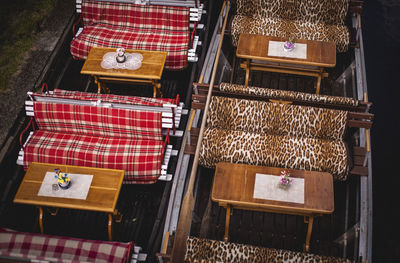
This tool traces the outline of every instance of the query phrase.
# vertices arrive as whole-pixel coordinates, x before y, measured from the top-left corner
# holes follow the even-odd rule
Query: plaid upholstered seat
[[[166,142],[164,140],[162,134],[162,113],[160,112],[113,108],[74,104],[38,101],[33,101],[33,110],[36,123],[39,129],[35,131],[25,145],[23,163],[26,169],[31,162],[51,163],[125,170],[125,176],[124,183],[155,183],[161,174],[161,165]],[[107,96],[111,99],[118,99],[118,97]],[[55,93],[63,93],[61,90]]]
[[[29,260],[33,262],[79,262],[83,263],[88,262],[111,263],[125,263],[129,262],[132,246],[132,242],[127,243],[106,241],[99,241],[65,237],[49,235],[19,232],[8,229],[0,228],[0,256],[18,258],[25,261]]]
[[[82,0],[82,18],[84,26],[82,32],[72,40],[70,49],[73,56],[79,59],[86,59],[91,47],[95,46],[116,48],[121,47],[132,49],[137,49],[159,51],[168,51],[165,67],[169,69],[179,70],[187,66],[187,56],[189,41],[189,9],[185,7],[138,5],[127,3],[110,2],[89,0]]]
[[[194,237],[188,237],[186,244],[186,252],[184,262],[189,263],[212,262],[240,262],[244,263],[269,262],[286,262],[319,263],[350,263],[350,260],[326,256],[322,256],[314,254],[277,249],[260,247],[249,245],[214,240]]]

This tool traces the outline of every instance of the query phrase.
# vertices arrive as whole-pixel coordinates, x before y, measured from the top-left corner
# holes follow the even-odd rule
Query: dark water
[[[373,262],[400,262],[400,143],[400,133],[398,128],[400,121],[400,0],[369,0],[364,2],[364,8],[362,20],[369,99],[373,104],[372,111],[375,115],[374,125],[371,131],[372,151],[374,216],[373,220]]]

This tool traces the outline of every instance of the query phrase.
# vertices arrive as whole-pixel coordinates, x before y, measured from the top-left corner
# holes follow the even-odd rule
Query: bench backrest
[[[129,28],[132,30],[138,29],[142,30],[148,30],[149,34],[158,30],[167,31],[187,31],[189,24],[189,9],[185,7],[164,6],[154,5],[138,5],[130,3],[112,2],[104,1],[82,0],[82,18],[85,25],[92,24],[105,24],[111,26],[124,27]]]
[[[264,97],[279,100],[294,101],[328,105],[332,105],[347,107],[355,107],[359,106],[360,102],[359,101],[349,97],[332,96],[328,95],[308,93],[302,92],[264,88],[251,86],[247,86],[238,84],[230,83],[220,83],[219,88],[220,91],[237,94],[252,95]]]
[[[37,261],[41,261],[62,262],[66,261],[79,262],[102,262],[107,263],[111,262],[118,263],[129,262],[130,254],[133,247],[131,242],[127,243],[106,241],[99,241],[49,235],[29,233],[15,231],[8,229],[0,228],[0,256],[6,256],[15,257]]]
[[[209,113],[207,117],[207,126],[220,128],[224,129],[266,134],[285,135],[297,137],[306,137],[333,140],[342,140],[345,132],[348,116],[346,111],[295,105],[278,104],[262,101],[250,100],[213,96],[210,104]]]
[[[120,103],[132,105],[136,105],[155,106],[159,107],[166,104],[177,105],[179,104],[179,98],[174,99],[164,98],[139,97],[137,96],[126,96],[110,94],[103,94],[86,92],[76,91],[63,90],[59,89],[54,89],[53,94],[54,95],[61,98],[95,101],[100,100],[104,102],[113,103]]]
[[[289,262],[315,262],[338,263],[348,263],[352,261],[335,257],[323,256],[313,254],[279,249],[267,248],[230,242],[219,241],[210,239],[193,237],[189,236],[186,242],[186,248],[185,261],[186,263],[203,262],[241,262],[245,263],[258,262],[283,262],[285,258],[291,261]]]
[[[273,18],[277,18],[289,20],[300,20],[304,22],[329,24],[334,25],[344,25],[344,20],[345,20],[349,4],[349,0],[325,0],[323,1],[307,0],[237,0],[237,14],[241,15],[250,16],[257,18],[262,18],[266,17]]]
[[[54,131],[67,133],[97,136],[121,138],[141,139],[162,140],[162,121],[161,112],[138,111],[123,109],[119,109],[93,106],[65,104],[48,102],[34,101],[34,108],[35,120],[40,130]]]

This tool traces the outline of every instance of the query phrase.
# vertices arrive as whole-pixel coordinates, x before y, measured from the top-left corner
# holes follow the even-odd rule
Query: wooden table
[[[121,69],[104,69],[101,65],[104,55],[108,52],[116,52],[115,48],[92,47],[84,64],[81,71],[81,74],[87,74],[93,76],[98,88],[98,93],[100,93],[102,86],[102,81],[111,81],[131,83],[141,83],[153,85],[153,97],[160,96],[161,98],[161,85],[158,83],[161,78],[167,54],[167,51],[156,51],[136,50],[126,49],[125,53],[139,53],[143,55],[143,58],[141,67],[135,70]]]
[[[321,79],[329,75],[324,71],[324,67],[334,67],[336,64],[336,45],[332,42],[328,42],[309,40],[296,39],[295,43],[302,43],[307,45],[307,54],[305,59],[280,57],[274,56],[268,56],[269,41],[286,41],[287,39],[276,37],[251,34],[241,34],[239,38],[236,54],[237,57],[245,59],[245,62],[240,65],[246,70],[245,84],[247,87],[251,70],[257,70],[284,73],[291,74],[311,76],[318,78],[315,85],[316,91],[319,95]]]
[[[291,173],[291,177],[300,178],[304,178],[304,203],[295,203],[263,199],[253,198],[255,183],[256,173],[265,174],[276,175],[277,183],[280,179],[279,175],[283,168],[266,167],[242,164],[222,163],[217,163],[212,190],[212,200],[216,202],[227,209],[226,214],[226,220],[224,240],[228,241],[230,217],[233,209],[239,209],[278,213],[298,215],[305,217],[305,222],[308,223],[308,227],[304,249],[308,252],[314,217],[324,214],[333,214],[334,207],[333,179],[331,174],[322,172],[317,172],[287,169],[284,169]],[[284,191],[290,191],[290,188]]]
[[[59,208],[65,208],[103,212],[108,213],[108,232],[109,240],[112,240],[112,227],[113,219],[116,218],[116,222],[121,221],[121,215],[116,208],[118,198],[124,176],[124,170],[119,170],[83,167],[76,166],[61,165],[38,163],[33,162],[29,167],[18,190],[14,199],[14,203],[33,205],[38,206],[39,210],[39,222],[41,233],[43,233],[43,207],[54,208],[55,212],[51,213],[52,215],[56,214]],[[55,168],[59,168],[62,172],[78,174],[88,174],[93,175],[93,177],[86,200],[78,199],[43,196],[39,196],[38,193],[44,179],[46,172],[53,172]],[[56,191],[65,191],[61,189]]]

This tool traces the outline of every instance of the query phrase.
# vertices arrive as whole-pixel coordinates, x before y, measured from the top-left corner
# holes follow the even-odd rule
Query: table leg
[[[314,216],[309,216],[305,218],[305,221],[308,222],[308,226],[306,240],[304,249],[306,253],[307,252],[309,251],[309,245],[312,231]]]
[[[98,76],[94,76],[93,75],[95,84],[97,84],[98,89],[97,93],[100,94],[101,92],[101,84],[98,78]]]
[[[230,218],[232,211],[231,205],[227,205],[226,216],[225,229],[224,240],[226,243],[229,239],[229,230]]]
[[[43,209],[42,207],[38,207],[39,211],[39,225],[41,234],[45,233],[44,232],[43,225],[43,215],[44,217]]]
[[[109,213],[108,216],[108,233],[109,241],[112,241],[112,227],[113,217],[113,213]]]
[[[112,241],[113,235],[113,231],[112,226],[114,218],[115,216],[115,222],[120,223],[122,219],[122,215],[116,208],[115,211],[113,213],[109,213],[108,216],[108,236],[110,241]]]
[[[245,80],[245,86],[249,86],[248,85],[250,74],[250,61],[248,58],[245,63],[246,67],[245,69],[246,73]]]
[[[152,80],[153,90],[153,97],[155,98],[160,97],[158,98],[162,98],[161,86],[162,85],[155,80]]]
[[[320,86],[322,78],[321,74],[319,74],[317,78],[316,87],[316,94],[319,94],[320,92]]]

